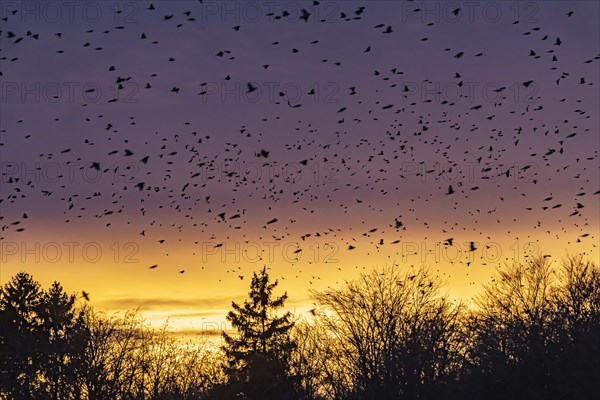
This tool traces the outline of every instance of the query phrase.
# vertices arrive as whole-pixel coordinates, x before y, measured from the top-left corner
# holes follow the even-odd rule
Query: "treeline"
[[[19,273],[0,290],[0,399],[246,399],[257,400],[462,399],[592,399],[600,392],[600,267],[578,255],[566,260],[554,269],[547,257],[534,258],[525,263],[501,268],[470,304],[449,299],[441,279],[425,268],[413,269],[394,267],[374,270],[338,288],[312,293],[315,307],[305,319],[281,312],[288,295],[275,296],[277,282],[271,281],[266,268],[254,274],[248,297],[243,304],[233,303],[227,318],[238,333],[224,336],[224,345],[219,351],[184,345],[165,330],[150,329],[136,313],[109,317],[92,309],[73,294],[67,294],[57,282],[46,291],[27,273]]]

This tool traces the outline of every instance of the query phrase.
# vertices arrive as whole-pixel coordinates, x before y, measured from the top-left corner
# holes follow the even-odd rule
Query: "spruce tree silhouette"
[[[40,348],[43,355],[43,379],[47,387],[45,391],[54,399],[64,399],[69,398],[69,393],[77,393],[76,379],[84,368],[84,353],[88,337],[88,332],[85,324],[83,310],[75,308],[76,294],[66,294],[59,282],[54,282],[49,289],[43,294],[40,315],[42,322],[42,342]]]
[[[43,291],[30,274],[20,272],[0,290],[0,394],[5,393],[15,399],[42,399],[47,398],[58,399],[69,398],[69,393],[77,393],[77,377],[83,368],[82,361],[87,335],[82,313],[75,309],[75,295],[66,294],[59,282],[54,282],[48,291]]]
[[[42,337],[41,321],[39,317],[43,292],[39,284],[28,273],[20,272],[0,290],[0,384],[2,391],[20,399],[34,399],[38,393],[34,392],[33,384],[37,379],[37,372],[42,363],[40,348]]]
[[[288,294],[273,298],[273,291],[278,285],[277,281],[271,283],[265,266],[259,273],[253,274],[248,300],[244,301],[243,305],[232,302],[233,310],[228,313],[227,318],[237,332],[237,336],[223,332],[225,343],[223,349],[227,358],[226,372],[229,378],[228,384],[215,390],[214,395],[220,399],[237,398],[256,400],[269,399],[295,399],[294,380],[289,374],[289,356],[295,345],[290,338],[289,333],[294,324],[291,315],[288,311],[281,317],[277,316],[276,311],[284,306]]]

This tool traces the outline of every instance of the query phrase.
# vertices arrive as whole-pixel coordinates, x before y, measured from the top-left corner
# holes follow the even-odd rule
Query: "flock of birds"
[[[547,236],[568,245],[581,242],[587,251],[597,248],[598,202],[598,107],[583,100],[598,95],[598,49],[577,49],[582,59],[572,58],[573,41],[555,34],[548,22],[526,25],[517,19],[498,28],[497,34],[518,38],[520,44],[510,58],[513,68],[527,70],[514,88],[500,84],[493,87],[494,101],[439,98],[439,88],[425,99],[415,88],[434,87],[438,78],[425,76],[428,63],[441,64],[445,80],[459,89],[479,78],[472,66],[483,60],[493,66],[502,55],[482,45],[457,42],[453,48],[442,45],[457,25],[438,22],[396,23],[393,15],[377,15],[378,4],[337,3],[336,24],[330,24],[320,1],[308,2],[293,15],[284,9],[267,13],[259,22],[237,19],[207,23],[200,2],[138,2],[137,23],[127,23],[127,9],[116,7],[108,17],[106,30],[86,23],[71,24],[57,32],[58,24],[24,24],[21,8],[6,6],[2,21],[1,78],[6,82],[29,82],[40,77],[69,80],[60,69],[78,68],[115,91],[90,86],[74,103],[65,101],[66,90],[41,102],[19,102],[19,94],[4,102],[0,148],[4,164],[0,197],[2,240],[26,240],[30,228],[51,222],[57,233],[78,225],[97,232],[135,230],[137,240],[169,254],[169,245],[188,244],[193,248],[192,260],[210,243],[212,253],[232,241],[298,243],[290,253],[299,260],[311,243],[336,243],[340,254],[386,255],[391,260],[399,260],[402,241],[438,240],[449,248],[466,239],[468,253],[478,251],[482,237],[492,241],[496,235],[532,242]],[[277,87],[268,101],[252,103],[252,96],[267,97],[263,82],[291,72],[309,81],[314,74],[322,80],[314,87],[303,86],[303,97]],[[281,273],[283,279],[293,276],[315,283],[320,273],[305,267]],[[558,17],[564,30],[574,29],[583,15],[568,9]],[[335,29],[361,32],[348,43],[340,43]],[[234,279],[244,279],[244,263],[226,269]],[[192,268],[151,263],[145,268],[172,268],[181,275]],[[532,93],[530,102],[512,100],[513,92]],[[62,165],[53,180],[43,178],[51,166]],[[222,87],[234,87],[239,91],[223,100]],[[342,279],[348,265],[335,265]],[[398,43],[397,55],[386,51],[393,43]],[[322,83],[340,78],[330,89]],[[459,17],[466,11],[456,8],[451,13]],[[43,47],[44,61],[36,58]],[[401,46],[415,50],[407,55]]]

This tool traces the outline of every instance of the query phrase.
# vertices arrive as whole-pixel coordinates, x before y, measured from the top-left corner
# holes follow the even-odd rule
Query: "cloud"
[[[118,298],[102,301],[98,303],[100,307],[111,310],[137,309],[138,307],[144,311],[149,311],[158,310],[162,311],[171,309],[176,310],[184,310],[188,309],[195,310],[201,310],[228,309],[231,304],[231,299],[227,297],[190,298],[186,299],[170,298],[159,297],[151,298],[136,298],[129,297],[125,298]]]
[[[209,329],[179,329],[171,333],[179,337],[191,336],[200,337],[212,337],[217,339],[221,337],[223,331],[216,329],[211,330]]]
[[[194,312],[194,311],[186,313],[187,312],[176,312],[168,315],[169,318],[203,318],[215,316],[223,316],[228,312],[219,308],[214,310],[205,310],[198,312]]]
[[[220,297],[190,298],[185,299],[177,298],[156,297],[152,298],[141,298],[129,297],[104,300],[97,303],[101,308],[109,310],[128,310],[140,308],[143,311],[163,311],[172,310],[180,312],[187,310],[195,310],[196,314],[178,314],[172,315],[177,317],[188,316],[197,316],[214,315],[223,310],[229,310],[231,306],[232,297],[218,296]],[[297,306],[305,306],[310,298],[301,298],[294,301],[289,299],[286,303],[286,308],[291,309]],[[232,300],[238,302],[244,302],[237,299]]]

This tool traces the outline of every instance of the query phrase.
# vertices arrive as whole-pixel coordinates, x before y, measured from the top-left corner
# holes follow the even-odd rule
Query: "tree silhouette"
[[[0,290],[0,356],[2,380],[1,390],[14,398],[25,399],[65,399],[75,389],[85,344],[85,331],[81,314],[75,310],[75,296],[65,294],[60,283],[54,282],[48,291],[43,291],[30,274],[20,272]]]
[[[39,284],[28,273],[20,272],[0,290],[0,372],[1,376],[0,383],[3,392],[7,393],[15,398],[28,399],[34,399],[39,394],[34,387],[37,381],[37,373],[42,363],[40,350],[40,343],[42,342],[40,313],[42,298],[42,291]]]
[[[77,379],[83,367],[83,360],[87,337],[87,331],[85,325],[83,311],[75,308],[76,295],[65,293],[62,287],[58,282],[54,282],[49,289],[43,294],[40,312],[40,317],[42,322],[43,340],[40,344],[40,349],[43,356],[43,378],[47,387],[46,392],[54,399],[63,399],[68,398],[68,393],[77,392]]]
[[[117,399],[177,400],[190,399],[204,399],[213,385],[223,381],[219,360],[221,354],[199,348],[188,343],[181,343],[167,331],[166,326],[159,330],[150,328],[136,312],[127,312],[124,316],[115,315],[108,317],[89,308],[85,312],[85,320],[89,335],[84,357],[85,370],[81,378],[82,397],[92,400]]]
[[[537,257],[524,264],[517,263],[498,270],[498,276],[490,283],[484,286],[484,292],[476,299],[477,309],[470,326],[474,341],[471,354],[475,355],[473,361],[482,381],[487,374],[493,381],[488,384],[496,387],[493,395],[515,398],[522,395],[530,399],[537,395],[547,397],[540,392],[548,389],[542,382],[547,371],[546,359],[544,355],[548,342],[551,338],[552,300],[551,295],[553,276],[548,258]]]
[[[550,349],[549,354],[552,360],[550,375],[561,378],[553,380],[551,388],[553,395],[557,398],[586,398],[593,393],[600,394],[600,365],[598,361],[600,357],[600,268],[595,264],[586,260],[580,255],[565,259],[557,273],[558,286],[553,293],[554,310],[553,329],[555,338]]]
[[[593,398],[600,388],[600,267],[578,255],[557,264],[542,256],[501,268],[470,306],[449,300],[442,290],[444,283],[425,268],[402,269],[395,266],[371,271],[337,288],[312,293],[316,306],[303,320],[293,321],[289,312],[278,315],[288,296],[274,296],[278,281],[271,282],[266,267],[253,275],[248,298],[241,304],[234,302],[227,316],[237,334],[223,333],[225,344],[218,351],[192,343],[182,343],[169,332],[166,325],[160,331],[149,326],[136,311],[108,316],[80,303],[56,281],[45,291],[28,273],[20,272],[0,289],[0,399],[97,400],[111,399],[182,400],[186,399],[309,400],[415,399],[430,400],[479,399],[552,400]]]
[[[537,256],[524,263],[519,263],[499,269],[497,275],[476,300],[477,307],[470,317],[468,328],[471,339],[469,355],[471,365],[468,377],[464,383],[472,396],[493,399],[539,399],[584,398],[600,389],[596,376],[599,372],[600,346],[600,272],[598,267],[577,257],[564,261],[557,270],[551,266],[550,258]]]
[[[294,324],[291,320],[291,315],[288,311],[281,317],[277,316],[276,311],[284,306],[288,294],[273,298],[273,290],[277,287],[278,281],[271,283],[265,266],[258,274],[254,273],[251,281],[249,297],[242,305],[232,302],[233,310],[228,313],[227,319],[237,331],[237,335],[230,335],[224,331],[223,336],[225,343],[223,347],[228,363],[226,370],[229,377],[229,385],[215,392],[222,398],[273,399],[295,399],[293,381],[289,375],[289,355],[295,344],[290,340],[289,333]]]
[[[328,368],[343,372],[328,376],[336,379],[325,383],[336,398],[375,399],[422,398],[439,398],[438,392],[453,381],[457,363],[460,359],[456,342],[460,333],[459,327],[461,306],[455,306],[440,293],[441,280],[431,277],[427,269],[411,270],[402,273],[399,268],[392,267],[362,275],[356,280],[349,282],[342,289],[330,289],[324,292],[313,292],[313,296],[325,312],[318,312],[317,324],[326,326],[331,333],[327,334],[337,341],[332,350],[324,352],[328,359],[337,361],[337,365]],[[351,377],[350,385],[336,382],[340,377]]]

